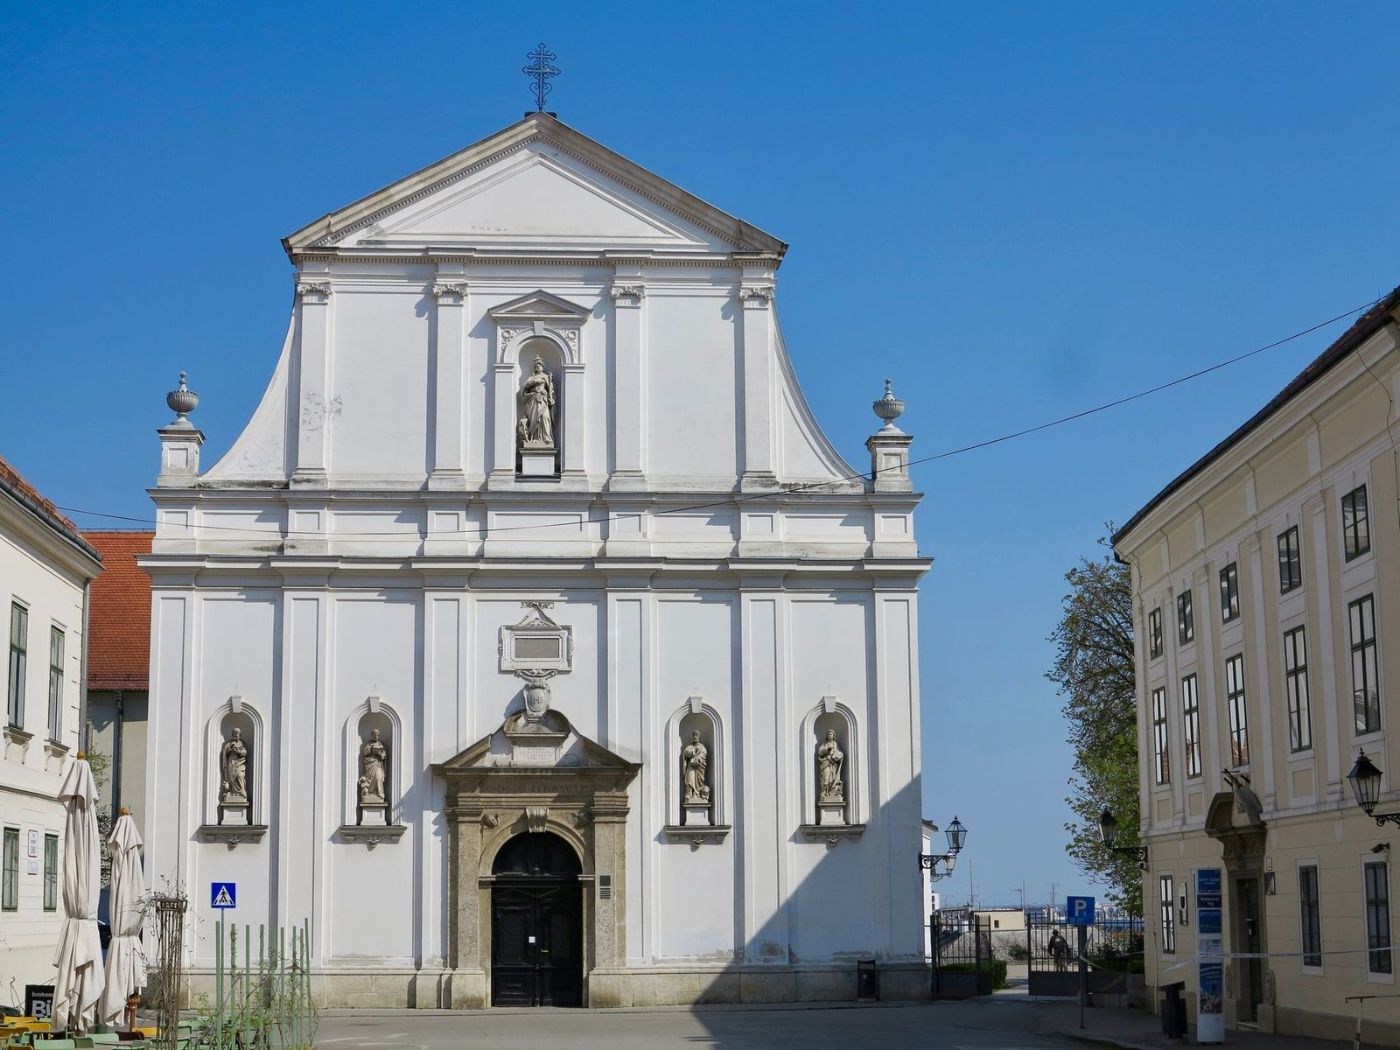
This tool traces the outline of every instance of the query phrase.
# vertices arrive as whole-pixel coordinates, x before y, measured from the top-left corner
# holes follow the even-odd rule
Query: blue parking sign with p
[[[1070,925],[1093,925],[1095,921],[1095,898],[1090,896],[1068,896],[1066,900],[1066,922]]]
[[[212,909],[232,909],[236,907],[236,884],[232,882],[212,882],[210,894]]]

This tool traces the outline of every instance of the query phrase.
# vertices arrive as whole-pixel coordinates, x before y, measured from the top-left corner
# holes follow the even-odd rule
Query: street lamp
[[[1378,814],[1374,812],[1379,800],[1382,776],[1381,770],[1361,750],[1353,767],[1347,776],[1357,803],[1367,815],[1372,817],[1380,827],[1388,822],[1400,825],[1400,813]]]
[[[948,878],[953,874],[958,854],[962,849],[968,831],[955,816],[945,832],[948,843],[948,852],[944,854],[919,854],[919,870],[930,871],[930,881],[937,881]],[[940,872],[937,865],[941,862],[944,866],[944,870]],[[936,827],[932,830],[937,831]]]
[[[1147,846],[1115,846],[1118,832],[1118,822],[1109,809],[1105,808],[1099,822],[1102,842],[1104,846],[1112,852],[1132,854],[1137,857],[1138,865],[1141,870],[1147,870],[1149,851]]]

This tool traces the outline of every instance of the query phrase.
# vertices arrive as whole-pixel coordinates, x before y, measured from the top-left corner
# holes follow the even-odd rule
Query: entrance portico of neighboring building
[[[521,712],[509,716],[500,729],[433,770],[447,785],[445,809],[449,832],[447,887],[450,949],[447,1006],[476,1009],[489,1005],[608,1005],[589,984],[594,970],[617,970],[625,965],[626,853],[627,789],[641,768],[577,733],[561,713],[549,709],[540,720]]]
[[[1257,796],[1242,778],[1234,777],[1231,791],[1218,792],[1210,801],[1205,826],[1206,834],[1221,843],[1229,921],[1226,950],[1237,956],[1226,967],[1227,1023],[1259,1023],[1267,1031],[1273,1031],[1275,977],[1267,964],[1268,940],[1261,897],[1264,886],[1264,864],[1267,830]]]

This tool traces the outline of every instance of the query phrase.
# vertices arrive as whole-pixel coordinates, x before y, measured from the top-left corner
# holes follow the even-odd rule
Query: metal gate
[[[934,911],[930,918],[930,932],[932,959],[932,998],[937,999],[963,999],[992,994],[991,963],[993,959],[990,918],[978,918],[968,909]]]
[[[1079,974],[1078,927],[1054,920],[1035,918],[1027,922],[1028,991],[1031,996],[1076,996],[1079,991]],[[1142,972],[1143,948],[1143,928],[1141,916],[1119,919],[1105,919],[1087,928],[1088,988],[1090,992],[1126,993],[1129,973]]]

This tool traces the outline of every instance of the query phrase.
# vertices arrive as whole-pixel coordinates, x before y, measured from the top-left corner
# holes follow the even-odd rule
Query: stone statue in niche
[[[844,802],[844,787],[842,779],[842,770],[844,755],[839,747],[834,730],[827,730],[824,741],[818,746],[816,754],[818,771],[818,802]]]
[[[706,782],[708,760],[708,750],[702,742],[698,731],[692,731],[690,743],[683,749],[682,754],[685,788],[685,800],[686,805],[701,804],[708,804],[712,792]]]
[[[519,399],[522,413],[517,429],[521,449],[534,449],[551,450],[555,447],[554,434],[554,413],[556,402],[554,381],[541,358],[536,356],[530,374],[523,382],[519,392]]]
[[[241,728],[232,728],[230,738],[221,746],[220,757],[221,789],[219,799],[220,805],[235,806],[244,806],[248,803],[247,774],[248,749],[241,736]]]
[[[386,790],[388,753],[385,744],[380,740],[380,729],[372,729],[369,740],[363,744],[360,750],[360,775],[358,781],[359,801],[361,806],[381,806],[387,803]]]

